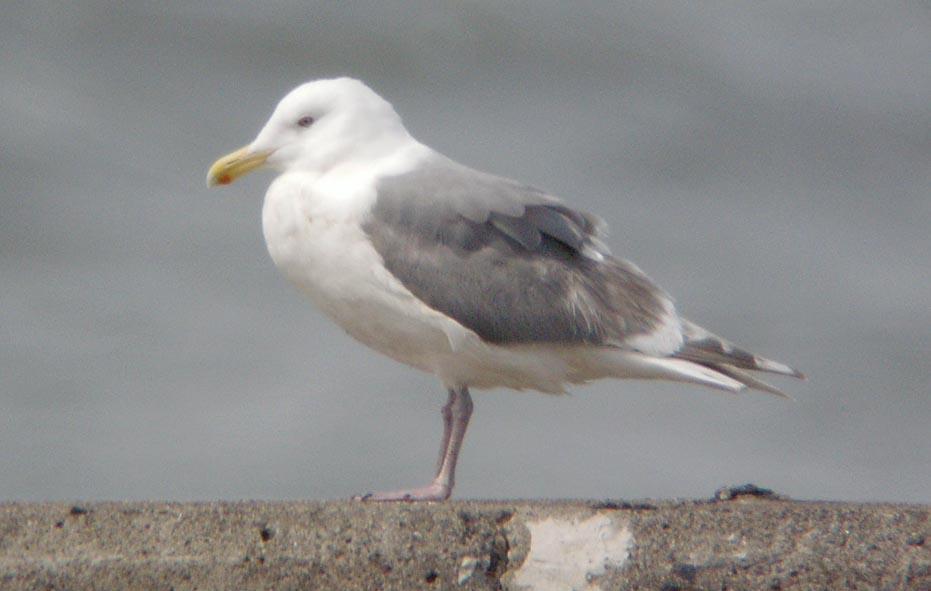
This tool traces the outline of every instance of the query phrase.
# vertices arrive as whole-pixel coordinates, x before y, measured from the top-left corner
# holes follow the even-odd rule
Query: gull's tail
[[[746,370],[767,372],[804,379],[804,374],[784,364],[755,355],[739,348],[727,341],[689,321],[682,319],[682,328],[685,341],[682,347],[672,356],[680,359],[702,366],[742,384],[747,387],[785,397],[789,397],[773,386],[755,377]]]

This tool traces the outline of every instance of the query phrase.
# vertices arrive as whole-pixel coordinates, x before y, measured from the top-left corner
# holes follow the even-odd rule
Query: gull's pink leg
[[[472,400],[467,387],[461,387],[456,393],[456,397],[451,408],[451,422],[450,437],[446,444],[446,449],[434,480],[434,485],[438,483],[446,491],[444,499],[449,497],[454,486],[455,472],[459,454],[462,446],[473,408]]]
[[[444,429],[440,447],[440,451],[436,466],[435,475],[438,475],[442,468],[445,458],[451,435],[453,420],[452,421],[453,411],[452,409],[458,396],[455,390],[449,388],[447,402],[441,410],[441,414],[444,424]]]
[[[456,465],[473,407],[471,397],[466,387],[449,390],[449,400],[443,410],[444,432],[437,472],[434,479],[429,485],[414,489],[367,494],[354,498],[365,501],[439,501],[448,499],[453,489]]]

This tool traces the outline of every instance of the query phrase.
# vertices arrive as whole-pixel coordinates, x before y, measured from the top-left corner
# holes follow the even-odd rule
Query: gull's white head
[[[270,118],[252,143],[218,160],[209,170],[207,180],[209,186],[229,184],[244,174],[265,166],[281,171],[301,170],[313,173],[322,173],[345,162],[377,157],[388,153],[411,138],[391,105],[359,80],[348,78],[314,80],[296,87],[280,101]]]

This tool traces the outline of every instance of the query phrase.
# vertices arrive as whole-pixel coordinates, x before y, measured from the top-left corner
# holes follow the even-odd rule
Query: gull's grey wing
[[[648,335],[661,328],[671,312],[670,298],[633,265],[611,256],[599,240],[601,222],[595,217],[572,210],[540,190],[470,169],[436,154],[427,163],[408,173],[383,179],[377,185],[377,199],[363,227],[388,268],[416,297],[477,333],[485,341],[501,344],[547,342],[625,345],[626,338]]]

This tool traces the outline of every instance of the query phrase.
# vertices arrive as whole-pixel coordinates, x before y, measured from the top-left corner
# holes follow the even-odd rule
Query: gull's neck
[[[403,134],[385,134],[357,146],[348,153],[344,152],[338,156],[322,161],[320,165],[305,171],[314,179],[320,181],[351,177],[355,178],[357,182],[374,182],[383,177],[398,175],[411,170],[432,153],[431,149],[416,140],[402,128]]]

